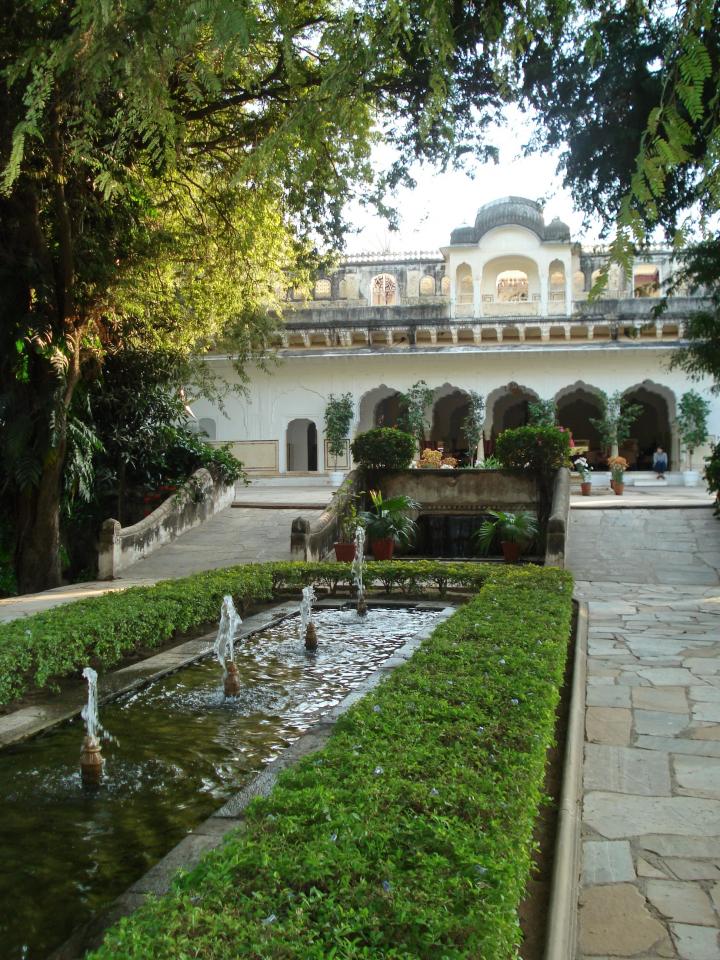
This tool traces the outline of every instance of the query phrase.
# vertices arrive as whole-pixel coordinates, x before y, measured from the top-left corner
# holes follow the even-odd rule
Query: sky
[[[359,232],[347,237],[346,253],[369,251],[434,251],[449,242],[451,231],[462,224],[473,224],[479,206],[510,194],[542,202],[546,223],[556,216],[569,224],[573,240],[592,242],[600,239],[600,224],[583,227],[583,217],[575,210],[569,192],[562,187],[561,179],[556,172],[558,155],[551,153],[522,157],[522,145],[530,138],[531,126],[516,109],[508,110],[506,126],[497,128],[488,138],[500,149],[500,163],[475,163],[474,178],[461,172],[440,173],[428,166],[416,166],[412,171],[418,185],[414,190],[401,189],[394,199],[401,214],[400,230],[391,234],[385,221],[357,202],[348,207],[350,221],[360,228]],[[378,150],[377,163],[381,163],[383,154]]]

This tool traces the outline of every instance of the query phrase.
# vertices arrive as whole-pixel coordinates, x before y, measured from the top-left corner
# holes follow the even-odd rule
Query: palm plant
[[[404,548],[413,540],[416,529],[416,521],[409,516],[409,512],[419,509],[420,503],[405,495],[400,495],[384,500],[380,490],[370,490],[369,494],[372,505],[372,510],[364,511],[359,515],[365,525],[368,538],[372,540],[392,539],[398,541]]]
[[[528,545],[538,534],[538,524],[534,515],[526,511],[515,513],[499,511],[488,511],[490,517],[484,521],[474,536],[474,540],[482,553],[488,554],[496,537],[500,542],[513,543],[518,543],[523,547]]]

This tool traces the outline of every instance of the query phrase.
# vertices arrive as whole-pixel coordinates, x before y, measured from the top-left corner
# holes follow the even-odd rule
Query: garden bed
[[[486,570],[480,594],[435,631],[412,658],[339,720],[326,748],[283,774],[271,796],[253,801],[243,812],[244,830],[236,833],[192,873],[179,879],[170,895],[148,903],[111,933],[96,957],[259,956],[266,958],[412,958],[514,958],[520,937],[517,914],[531,868],[534,826],[542,798],[546,753],[552,741],[570,625],[572,579],[560,570],[530,568]]]

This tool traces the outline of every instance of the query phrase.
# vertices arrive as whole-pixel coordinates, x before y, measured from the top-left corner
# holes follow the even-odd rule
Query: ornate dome
[[[542,209],[539,203],[523,197],[509,196],[483,205],[478,211],[473,227],[461,226],[451,232],[451,245],[477,243],[485,233],[497,227],[512,225],[522,226],[531,231],[542,241],[569,242],[570,234],[569,226],[556,217],[549,225],[545,225]]]
[[[556,216],[545,228],[545,239],[549,241],[561,241],[570,242],[570,227]]]
[[[510,196],[483,205],[478,211],[475,222],[475,230],[477,241],[490,230],[496,227],[510,225],[517,225],[525,227],[535,233],[542,240],[544,236],[544,224],[542,209],[538,203],[525,198]]]

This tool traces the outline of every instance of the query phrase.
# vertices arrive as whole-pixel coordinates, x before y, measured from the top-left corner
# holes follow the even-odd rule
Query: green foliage
[[[17,551],[22,589],[40,589],[58,583],[58,517],[67,447],[67,413],[78,385],[98,377],[108,358],[125,349],[173,351],[219,394],[227,388],[203,357],[209,349],[225,354],[243,384],[249,367],[264,366],[287,287],[302,286],[319,257],[343,242],[347,201],[360,195],[391,216],[387,198],[410,179],[410,164],[425,159],[444,165],[460,161],[467,150],[494,154],[479,134],[500,109],[504,85],[495,64],[517,57],[546,13],[499,7],[487,16],[469,8],[420,0],[410,8],[393,0],[339,4],[322,0],[228,3],[217,0],[140,0],[126,5],[77,0],[71,4],[18,0],[13,16],[5,18],[0,39],[0,214],[4,238],[0,255],[0,403],[2,483],[19,515]],[[376,174],[369,154],[379,137],[392,145],[390,168]]]
[[[715,503],[714,510],[715,516],[720,516],[720,442],[713,447],[710,457],[705,458],[705,475],[708,491],[715,494]]]
[[[421,449],[428,428],[427,415],[428,409],[432,403],[434,394],[424,380],[419,380],[405,393],[400,393],[401,414],[399,421],[400,427],[415,438]]]
[[[529,472],[535,479],[538,497],[537,516],[539,529],[542,543],[552,507],[553,486],[558,469],[570,465],[569,456],[570,452],[569,433],[557,427],[529,425],[504,431],[500,434],[496,442],[495,453],[505,468],[521,472]]]
[[[553,426],[533,426],[529,425],[503,431],[499,436],[496,443],[495,454],[502,464],[504,468],[529,472],[533,474],[554,474],[558,468],[569,465],[569,434]]]
[[[94,959],[172,960],[191,951],[194,956],[216,957],[226,943],[234,956],[352,960],[430,958],[506,960],[516,957],[520,938],[518,911],[532,867],[533,832],[543,793],[546,754],[553,741],[556,709],[563,678],[571,616],[572,581],[564,570],[525,568],[494,571],[477,597],[435,629],[412,658],[339,720],[326,747],[283,773],[270,796],[254,800],[244,812],[245,825],[189,874],[179,875],[170,894],[150,901],[111,930]]]
[[[695,449],[708,441],[708,419],[710,412],[710,403],[695,391],[691,390],[682,394],[680,400],[677,420],[681,441],[686,446],[689,457],[689,466],[692,470],[692,455]]]
[[[348,436],[354,412],[353,394],[349,392],[337,397],[330,393],[325,411],[325,436],[328,442],[328,451],[336,459],[345,453],[345,446]]]
[[[556,425],[556,419],[557,407],[555,401],[552,399],[543,400],[539,399],[528,403],[528,421],[530,425],[548,427],[552,427]]]
[[[263,565],[246,565],[196,575],[179,580],[162,582],[152,587],[138,587],[68,604],[31,617],[0,624],[0,706],[19,696],[31,686],[44,687],[61,677],[76,672],[89,662],[100,668],[108,668],[118,663],[125,654],[163,644],[174,635],[217,620],[223,596],[231,593],[239,610],[272,597],[272,575]]]
[[[404,469],[408,467],[415,453],[415,441],[412,435],[396,428],[378,427],[356,436],[351,445],[352,454],[355,462],[366,468],[373,469]]]
[[[621,391],[617,391],[609,396],[605,393],[601,393],[602,413],[600,418],[589,418],[590,422],[598,431],[602,443],[608,446],[614,446],[622,443],[630,437],[632,426],[642,412],[643,408],[640,404],[629,402],[625,400]]]
[[[482,461],[476,463],[476,469],[487,470],[503,469],[503,465],[499,458],[494,455],[490,455]]]
[[[687,346],[673,353],[670,364],[671,368],[681,368],[695,380],[709,376],[713,381],[712,392],[720,392],[720,233],[711,237],[684,250],[681,269],[674,275],[668,293],[678,295],[687,291],[693,295],[699,295],[707,300],[702,310],[690,310],[685,327],[685,338],[690,342]],[[663,313],[667,308],[666,298],[656,308],[656,313]]]
[[[361,512],[361,518],[365,526],[367,535],[370,540],[393,539],[405,547],[414,539],[416,528],[416,522],[408,515],[410,511],[419,510],[420,504],[408,496],[400,495],[387,499],[383,498],[381,491],[377,490],[370,490],[369,494],[372,506],[371,510]]]
[[[460,431],[466,442],[470,452],[470,462],[474,463],[477,450],[483,430],[485,418],[485,398],[477,392],[470,390],[468,394],[468,402],[469,412],[460,425]]]
[[[58,678],[74,673],[89,662],[102,670],[114,666],[128,653],[152,648],[171,639],[176,633],[187,631],[217,620],[223,596],[230,593],[240,611],[258,602],[267,600],[283,589],[297,592],[301,587],[313,583],[335,594],[341,587],[351,593],[353,585],[351,565],[333,562],[311,563],[281,562],[249,565],[220,569],[149,587],[138,587],[68,604],[25,618],[0,624],[0,707],[35,687],[51,686]],[[443,597],[450,587],[474,591],[489,578],[490,568],[474,563],[445,563],[438,561],[366,562],[365,581],[368,587],[379,583],[388,594],[397,588],[404,596],[424,596],[433,588]]]
[[[483,554],[488,554],[494,543],[506,542],[521,543],[525,549],[538,534],[538,526],[536,518],[530,513],[526,511],[521,511],[516,513],[499,511],[487,511],[492,519],[486,519],[474,536],[474,540]]]

